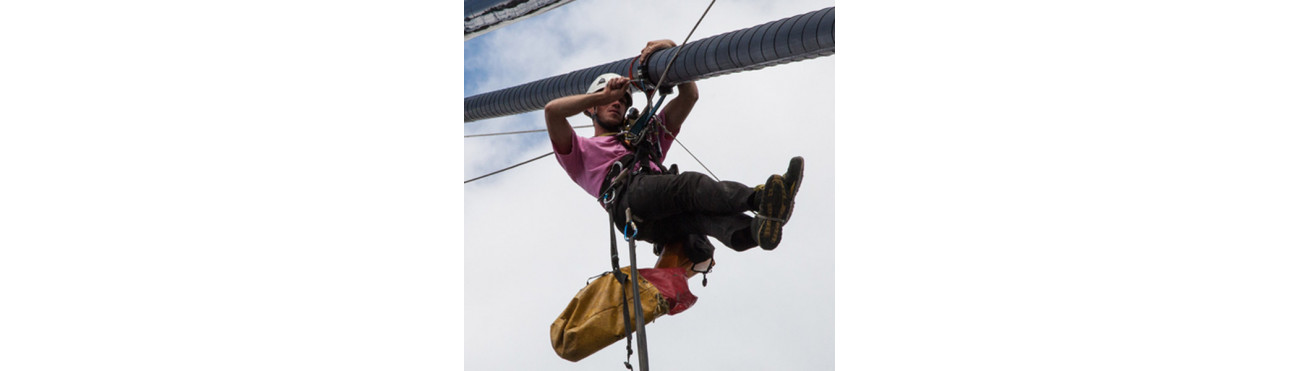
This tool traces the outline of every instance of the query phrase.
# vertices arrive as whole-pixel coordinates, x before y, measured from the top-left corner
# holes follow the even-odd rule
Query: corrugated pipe
[[[573,0],[465,0],[464,32],[466,41],[483,34],[529,17],[543,13],[568,3]]]
[[[648,64],[649,79],[659,79],[677,48],[683,48],[665,79],[666,86],[732,73],[751,70],[834,54],[834,6],[824,9],[710,37],[656,52],[652,55]],[[545,104],[556,98],[583,93],[596,77],[604,73],[627,74],[636,58],[632,57],[512,87],[472,96],[464,99],[464,122],[469,122],[524,113],[544,108]]]

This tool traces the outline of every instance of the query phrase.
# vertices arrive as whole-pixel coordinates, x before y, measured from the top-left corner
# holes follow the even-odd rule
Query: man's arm
[[[557,153],[563,155],[567,154],[572,151],[573,132],[567,118],[577,114],[588,108],[611,103],[622,97],[628,86],[628,80],[624,78],[616,78],[608,82],[606,89],[599,92],[588,94],[579,94],[558,98],[548,102],[544,109],[544,115],[549,136]]]
[[[699,97],[698,92],[698,88],[694,82],[687,82],[676,86],[678,93],[677,97],[665,104],[663,109],[665,116],[665,125],[668,131],[675,136],[679,133],[684,120],[688,116]]]
[[[669,132],[675,136],[680,130],[682,124],[693,108],[699,97],[698,92],[698,88],[694,82],[687,82],[676,86],[678,90],[678,95],[664,106],[663,110],[666,120],[664,123]],[[666,39],[664,40],[649,41],[642,51],[638,61],[644,61],[653,53],[659,50],[670,48],[676,46],[675,42]]]

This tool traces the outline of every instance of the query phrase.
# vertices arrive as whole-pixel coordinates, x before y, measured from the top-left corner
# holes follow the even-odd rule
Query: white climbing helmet
[[[603,89],[612,78],[618,77],[622,77],[624,76],[614,73],[606,73],[597,77],[592,83],[587,91],[588,94],[594,93]],[[628,93],[626,95],[628,101],[633,102],[631,91],[635,90],[639,91],[634,85],[630,85]]]

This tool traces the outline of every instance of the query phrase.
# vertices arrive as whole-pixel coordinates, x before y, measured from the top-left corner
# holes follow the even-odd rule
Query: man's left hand
[[[645,48],[641,51],[641,55],[637,58],[639,63],[646,63],[650,55],[656,51],[673,47],[675,47],[677,44],[671,40],[665,39],[648,42]]]

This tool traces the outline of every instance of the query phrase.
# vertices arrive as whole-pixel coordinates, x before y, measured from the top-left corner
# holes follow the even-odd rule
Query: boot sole
[[[790,160],[787,172],[783,176],[783,181],[787,184],[790,199],[789,204],[789,208],[785,214],[780,214],[782,219],[789,221],[793,211],[794,199],[798,192],[802,182],[802,177],[804,169],[804,159],[800,156],[796,156]],[[788,183],[793,179],[793,184]]]
[[[791,205],[787,202],[786,189],[781,177],[773,174],[768,180],[764,187],[762,197],[763,202],[759,212],[760,217],[755,218],[752,227],[755,231],[757,236],[756,241],[762,249],[773,250],[779,243],[781,239],[783,222],[777,219],[767,218],[771,216],[788,215]]]

